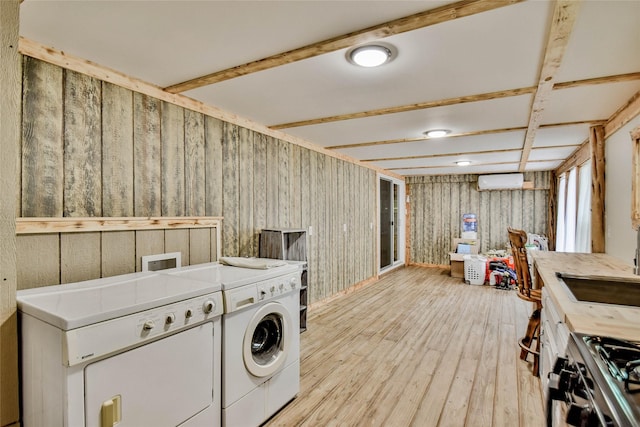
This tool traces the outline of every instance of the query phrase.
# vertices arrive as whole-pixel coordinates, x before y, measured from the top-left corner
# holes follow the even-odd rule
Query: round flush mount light
[[[458,161],[455,163],[459,166],[468,166],[472,163],[469,161]]]
[[[446,129],[434,129],[424,132],[424,133],[427,137],[432,138],[440,138],[445,136],[452,132],[451,131]]]
[[[389,62],[395,57],[395,49],[391,46],[387,44],[372,44],[357,47],[347,51],[347,58],[352,64],[368,68],[377,67]]]

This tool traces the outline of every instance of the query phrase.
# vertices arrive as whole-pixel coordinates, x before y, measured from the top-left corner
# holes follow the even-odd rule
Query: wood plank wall
[[[463,213],[475,213],[478,218],[478,235],[482,252],[491,249],[505,249],[508,239],[507,226],[523,229],[528,232],[544,235],[547,229],[547,212],[550,172],[527,172],[524,181],[533,181],[534,190],[477,191],[477,175],[426,176],[414,177],[407,177],[405,182],[410,196],[409,210],[410,214],[410,262],[420,264],[448,265],[452,239],[461,236],[461,218]]]
[[[262,228],[313,228],[308,237],[310,303],[333,295],[375,275],[375,228],[375,200],[376,174],[373,170],[341,160],[123,88],[25,56],[23,64],[23,123],[21,166],[22,175],[19,217],[116,216],[223,216],[222,254],[226,256],[257,256],[259,233]],[[106,238],[97,233],[78,233],[64,237],[53,235],[20,236],[18,240],[19,288],[31,287],[133,271],[141,254],[185,250],[193,238],[185,229],[141,232],[126,232]],[[207,259],[193,250],[183,257],[183,264]],[[125,267],[105,267],[104,257],[123,257],[116,265]],[[118,253],[124,246],[130,255]],[[32,263],[44,257],[46,262]]]
[[[0,425],[18,427],[20,422],[18,359],[18,319],[16,305],[16,291],[17,287],[15,221],[17,203],[15,190],[18,180],[17,158],[20,135],[20,103],[21,57],[18,52],[19,26],[19,14],[20,6],[18,0],[0,1],[0,166],[0,388]]]

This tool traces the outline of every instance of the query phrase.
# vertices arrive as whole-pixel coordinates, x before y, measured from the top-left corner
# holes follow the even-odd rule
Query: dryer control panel
[[[293,292],[299,292],[301,285],[301,272],[292,273],[240,287],[235,289],[224,291],[225,307],[225,313],[229,313],[240,310],[253,305],[259,303]]]

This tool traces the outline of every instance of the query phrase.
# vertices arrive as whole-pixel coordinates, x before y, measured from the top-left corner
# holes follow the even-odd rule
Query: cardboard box
[[[464,254],[478,254],[479,252],[480,244],[478,239],[465,239],[455,238],[452,243],[452,252],[449,253],[450,257],[451,277],[462,278],[464,279]],[[465,247],[459,246],[461,244],[465,245]],[[461,248],[461,252],[457,251]]]

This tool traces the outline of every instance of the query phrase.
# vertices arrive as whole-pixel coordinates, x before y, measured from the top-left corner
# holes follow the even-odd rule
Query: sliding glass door
[[[379,180],[379,267],[380,271],[387,269],[400,264],[404,263],[404,182],[390,178],[380,177]]]

